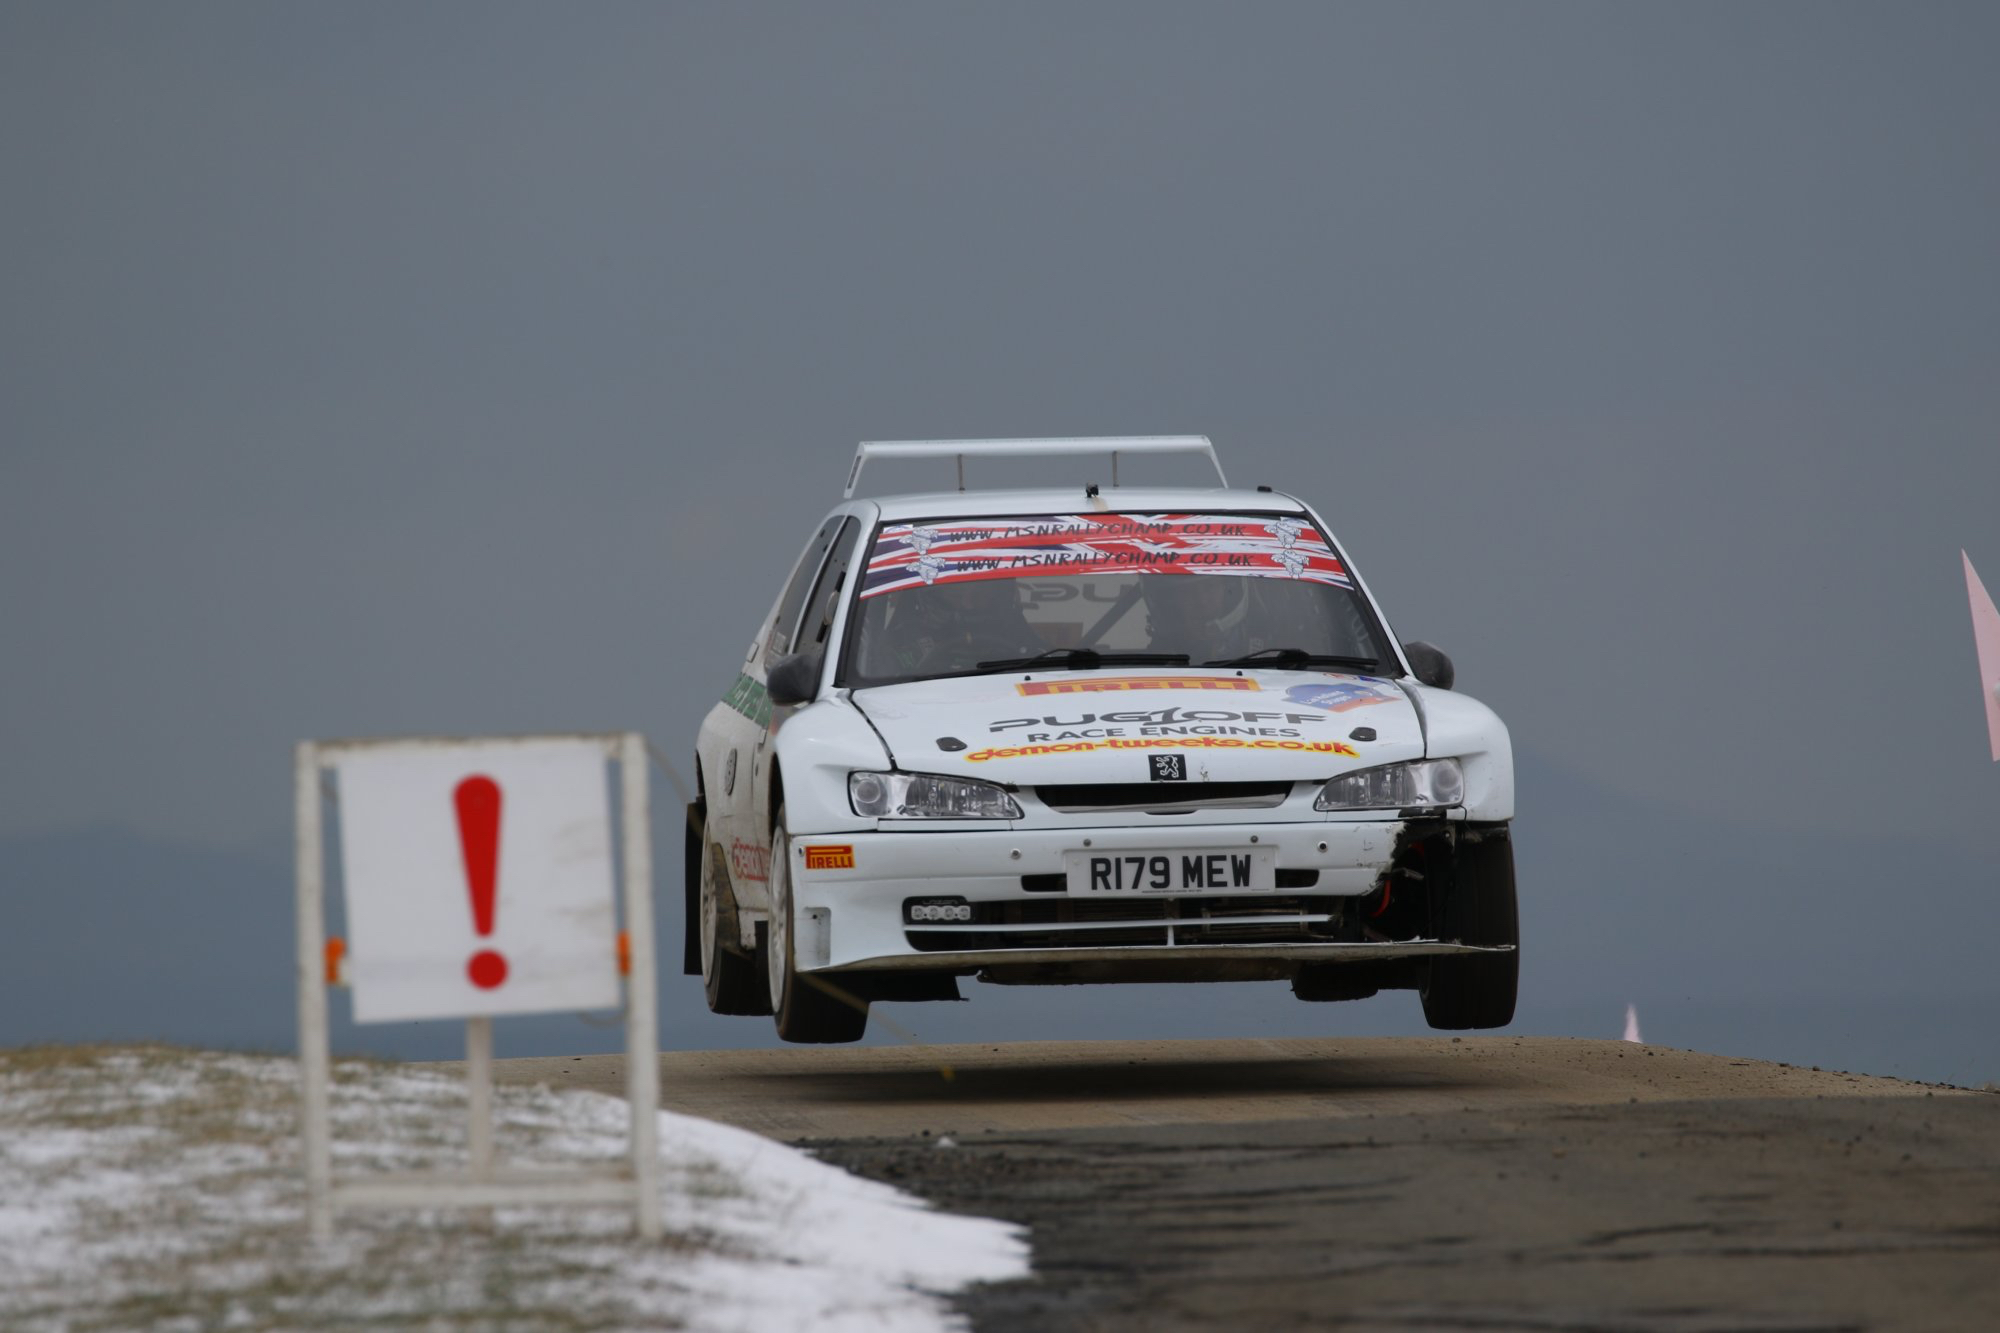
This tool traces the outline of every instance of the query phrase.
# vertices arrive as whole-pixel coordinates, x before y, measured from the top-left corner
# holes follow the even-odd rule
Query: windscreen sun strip
[[[1113,514],[1109,513],[885,524],[877,535],[858,594],[863,600],[907,588],[968,581],[1101,573],[1224,575],[1289,579],[1353,588],[1340,557],[1310,522],[1296,517],[1195,514]]]

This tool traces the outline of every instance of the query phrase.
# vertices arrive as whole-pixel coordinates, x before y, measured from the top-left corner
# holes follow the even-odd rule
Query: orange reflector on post
[[[341,985],[340,965],[345,953],[346,947],[344,937],[333,936],[326,939],[324,947],[325,981],[328,986]]]
[[[629,932],[620,930],[617,937],[617,953],[620,975],[629,976],[631,971],[631,954]]]

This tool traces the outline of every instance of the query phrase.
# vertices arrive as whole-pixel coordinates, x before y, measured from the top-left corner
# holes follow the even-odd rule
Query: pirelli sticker
[[[1256,680],[1244,677],[1180,676],[1148,676],[1042,680],[1017,683],[1016,690],[1024,696],[1153,690],[1209,690],[1257,692],[1261,688]]]
[[[804,864],[806,870],[833,870],[854,868],[855,862],[852,845],[841,844],[837,845],[809,845],[804,848]]]

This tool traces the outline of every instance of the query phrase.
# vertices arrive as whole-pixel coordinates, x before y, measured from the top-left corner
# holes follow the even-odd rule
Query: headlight
[[[856,814],[867,818],[964,819],[1022,819],[1022,809],[1003,788],[990,783],[924,774],[865,772],[850,773],[849,788],[851,806]]]
[[[1457,759],[1439,759],[1380,766],[1343,775],[1327,782],[1314,804],[1315,810],[1390,809],[1455,806],[1462,802],[1464,794],[1463,771]]]

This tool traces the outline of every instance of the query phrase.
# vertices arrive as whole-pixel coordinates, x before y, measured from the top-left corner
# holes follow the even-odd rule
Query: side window
[[[841,523],[840,516],[827,519],[809,544],[783,596],[767,641],[765,659],[767,663],[788,653],[801,608]]]
[[[845,577],[859,537],[860,525],[857,519],[849,517],[842,526],[811,597],[797,634],[796,651],[808,651],[825,645],[845,581]]]

